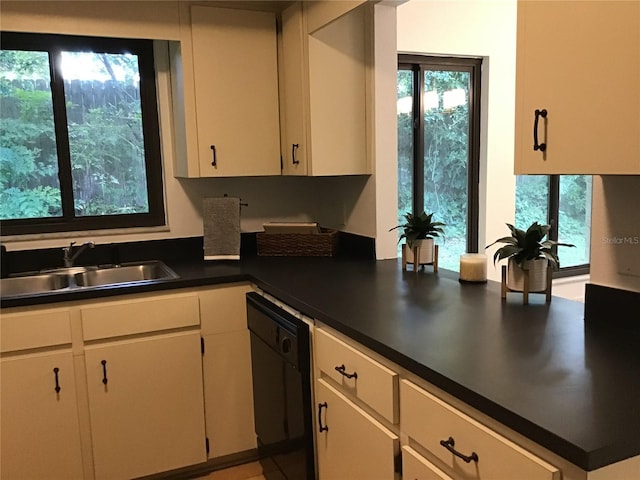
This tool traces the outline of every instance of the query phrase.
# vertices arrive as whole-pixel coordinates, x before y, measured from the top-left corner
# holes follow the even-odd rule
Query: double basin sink
[[[0,297],[5,298],[33,295],[53,292],[95,288],[109,285],[146,283],[167,280],[176,279],[180,277],[161,261],[154,261],[126,263],[119,265],[76,267],[49,269],[34,273],[23,274],[0,279]]]

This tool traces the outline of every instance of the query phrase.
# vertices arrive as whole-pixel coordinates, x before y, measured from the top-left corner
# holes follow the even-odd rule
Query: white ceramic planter
[[[434,242],[432,237],[425,239],[417,240],[413,242],[413,247],[416,248],[417,247],[419,251],[418,256],[419,263],[420,265],[433,263]],[[409,248],[407,244],[405,247],[406,261],[407,264],[414,264],[414,259],[413,248]]]
[[[517,291],[524,291],[524,281],[525,275],[523,269],[527,269],[529,273],[529,292],[540,292],[545,290],[547,285],[547,274],[548,260],[545,258],[540,258],[527,261],[524,262],[522,268],[511,257],[508,262],[507,281],[507,287],[512,290]]]

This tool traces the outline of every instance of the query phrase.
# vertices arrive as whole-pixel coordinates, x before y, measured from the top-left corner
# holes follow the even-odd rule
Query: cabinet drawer
[[[83,336],[84,340],[91,340],[150,332],[199,325],[199,308],[198,297],[196,293],[192,294],[157,296],[132,300],[103,303],[81,308],[82,316]]]
[[[69,311],[65,309],[58,310],[46,310],[38,312],[10,313],[3,313],[0,322],[0,328],[2,332],[0,343],[0,350],[4,352],[68,344],[71,344],[71,335]]]
[[[532,454],[407,380],[402,380],[400,387],[400,396],[403,431],[410,437],[447,465],[456,471],[465,479],[490,479],[495,480],[504,479],[525,478],[529,480],[559,480],[561,476],[560,471]],[[454,440],[453,448],[464,455],[471,456],[473,451],[477,456],[479,461],[466,462],[449,451],[440,441]]]
[[[399,420],[398,405],[398,374],[325,331],[317,328],[315,338],[315,350],[317,367],[323,375],[331,378],[342,386],[343,390],[363,401],[393,424],[397,424]]]
[[[449,476],[447,475],[428,461],[409,446],[402,446],[402,456],[403,478],[407,480],[454,480]]]
[[[201,316],[201,327],[202,335],[218,334],[223,333],[247,330],[246,309],[246,299],[245,294],[251,291],[250,285],[239,285],[237,286],[230,286],[216,287],[199,293],[199,300]]]

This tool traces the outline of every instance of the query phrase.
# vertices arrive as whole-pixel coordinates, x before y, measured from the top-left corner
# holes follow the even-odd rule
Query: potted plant
[[[486,247],[486,249],[497,243],[505,244],[496,250],[494,257],[494,264],[503,259],[508,259],[507,280],[507,287],[512,290],[519,291],[524,291],[524,270],[528,270],[529,278],[529,291],[534,292],[545,291],[547,284],[547,272],[549,264],[553,269],[559,269],[559,259],[554,247],[559,246],[567,246],[571,247],[575,245],[549,240],[543,240],[547,235],[550,229],[550,225],[541,225],[535,222],[525,231],[517,228],[510,224],[506,224],[511,232],[510,236],[500,238]]]
[[[403,214],[406,222],[390,229],[391,231],[402,227],[403,231],[398,241],[399,242],[405,239],[407,248],[404,249],[407,263],[414,263],[416,255],[420,265],[425,264],[429,264],[433,262],[434,238],[444,234],[442,227],[447,226],[441,222],[432,221],[433,213],[427,214],[424,210],[420,213],[415,215],[409,212]]]

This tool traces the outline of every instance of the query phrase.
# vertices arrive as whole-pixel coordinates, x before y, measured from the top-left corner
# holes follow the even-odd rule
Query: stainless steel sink
[[[86,287],[107,285],[136,282],[172,279],[178,278],[178,276],[162,262],[158,261],[147,262],[102,268],[94,270],[88,270],[74,275],[76,285],[79,287]]]
[[[48,274],[28,275],[17,277],[0,279],[0,295],[4,297],[33,294],[46,292],[63,289],[69,286],[70,276],[53,273],[46,273]]]
[[[117,266],[104,266],[70,267],[51,269],[37,273],[30,273],[0,279],[0,297],[4,298],[33,295],[65,290],[68,291],[95,288],[109,285],[161,281],[179,278],[177,274],[161,261],[148,261],[144,262],[127,263]]]

